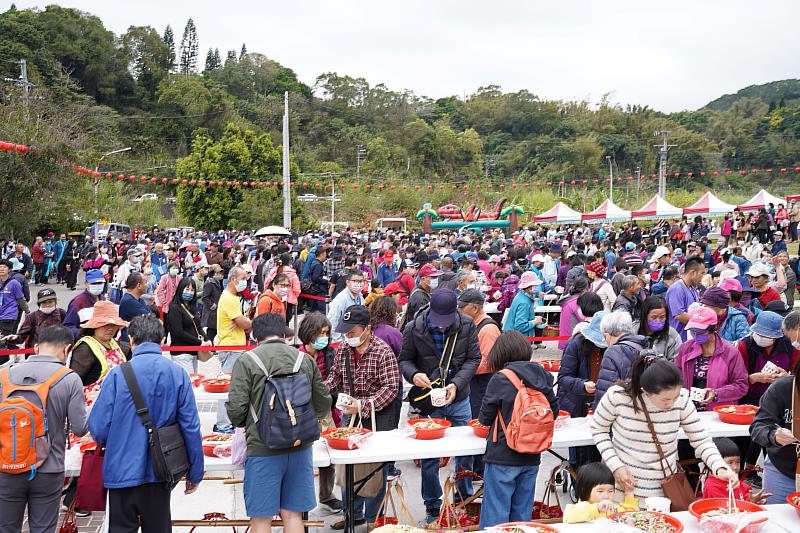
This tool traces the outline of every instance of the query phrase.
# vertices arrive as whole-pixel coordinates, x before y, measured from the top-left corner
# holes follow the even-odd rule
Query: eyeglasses
[[[290,288],[290,285],[288,284],[276,284],[275,287],[278,288]]]

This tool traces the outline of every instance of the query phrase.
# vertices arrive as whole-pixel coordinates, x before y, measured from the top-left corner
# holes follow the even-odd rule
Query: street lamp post
[[[610,186],[609,193],[609,199],[613,204],[613,170],[611,160],[611,156],[607,154],[606,158],[608,162],[609,168],[610,177],[609,182]]]
[[[99,180],[96,175],[93,184],[94,199],[95,229],[95,235],[97,235],[97,227],[98,211],[97,198],[98,194]],[[125,148],[114,150],[106,153],[101,156],[97,163],[95,168],[95,172],[99,171],[100,164],[106,156],[133,150],[131,147],[125,147]]]

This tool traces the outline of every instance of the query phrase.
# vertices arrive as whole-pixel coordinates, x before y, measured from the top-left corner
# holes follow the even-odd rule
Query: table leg
[[[303,512],[301,515],[302,519],[304,522],[304,528],[303,526],[304,533],[308,533],[309,531],[309,529],[307,525],[306,526],[306,522],[308,519],[309,513],[307,512]]]
[[[354,504],[355,494],[354,465],[350,464],[345,464],[345,471],[346,498],[345,507],[345,533],[355,533]]]

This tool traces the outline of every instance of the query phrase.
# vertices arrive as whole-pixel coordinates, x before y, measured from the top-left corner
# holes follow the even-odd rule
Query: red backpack
[[[538,390],[525,386],[516,374],[511,369],[504,369],[500,371],[517,389],[517,394],[515,399],[511,417],[507,425],[499,409],[495,419],[493,442],[498,442],[498,424],[502,427],[508,447],[520,453],[533,454],[540,453],[549,449],[552,443],[554,430],[554,414],[547,398]]]

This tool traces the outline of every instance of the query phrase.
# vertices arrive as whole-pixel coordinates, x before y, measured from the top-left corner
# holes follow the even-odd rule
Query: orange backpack
[[[507,426],[499,409],[495,420],[493,442],[498,442],[498,424],[502,427],[508,447],[520,453],[532,454],[544,452],[551,447],[554,430],[554,414],[547,398],[538,390],[525,386],[516,374],[510,368],[499,371],[516,387],[517,391],[510,421]]]
[[[9,369],[3,369],[0,373],[0,382],[2,386],[2,398],[0,398],[0,472],[11,474],[30,472],[29,479],[33,479],[38,468],[43,464],[49,453],[51,445],[48,433],[46,414],[47,399],[50,388],[71,370],[63,366],[42,383],[34,385],[17,385],[10,382]],[[34,398],[39,401],[30,401]]]

